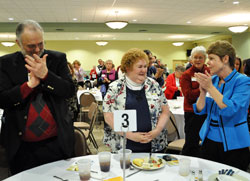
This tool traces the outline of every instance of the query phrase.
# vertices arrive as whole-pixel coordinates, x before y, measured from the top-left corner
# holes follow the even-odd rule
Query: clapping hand
[[[40,79],[35,76],[33,72],[30,72],[29,75],[29,79],[27,83],[27,85],[31,88],[33,88],[40,84]]]
[[[209,91],[207,90],[213,86],[212,82],[212,78],[210,74],[206,71],[205,70],[205,74],[201,73],[195,73],[194,75],[197,80],[197,81],[200,85],[200,90],[203,91]]]
[[[40,79],[41,79],[45,78],[46,74],[47,76],[48,70],[46,63],[46,59],[48,55],[49,54],[45,54],[41,59],[38,55],[34,54],[33,53],[33,57],[32,57],[28,55],[25,56],[25,60],[27,64],[25,66],[32,74],[33,72],[33,75]]]

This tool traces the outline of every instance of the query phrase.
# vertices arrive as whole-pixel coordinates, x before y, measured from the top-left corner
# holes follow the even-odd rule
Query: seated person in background
[[[240,73],[242,73],[241,69],[242,63],[241,59],[238,57],[237,56],[234,63],[234,67],[236,70],[237,71]]]
[[[108,89],[109,84],[114,81],[118,79],[117,73],[116,72],[113,68],[113,61],[111,60],[107,60],[105,63],[106,70],[102,70],[99,80],[99,85],[102,85],[101,90],[103,97],[105,96],[106,92]]]
[[[116,152],[122,148],[121,140],[122,138],[121,134],[113,132],[114,126],[114,116],[113,112],[116,110],[124,110],[135,109],[137,113],[137,132],[127,132],[126,137],[127,137],[126,148],[130,149],[134,152],[163,152],[167,144],[167,137],[165,125],[169,117],[169,108],[165,97],[158,83],[153,79],[147,77],[147,73],[148,57],[142,50],[135,48],[125,53],[121,61],[121,69],[125,74],[123,77],[110,84],[108,91],[104,99],[103,106],[104,117],[107,124],[104,129],[104,137],[103,142],[111,148],[112,152]]]
[[[207,114],[207,117],[200,131],[200,135],[202,142],[201,152],[203,158],[229,165],[246,171],[248,167],[250,159],[250,152],[248,147],[250,146],[250,136],[247,121],[247,110],[249,105],[250,95],[250,78],[239,73],[234,69],[235,51],[234,47],[228,41],[217,41],[209,46],[207,50],[209,60],[207,63],[210,69],[212,76],[206,71],[205,74],[201,73],[195,73],[195,77],[200,85],[200,95],[197,101],[193,106],[195,113],[201,115]]]
[[[180,79],[182,75],[185,70],[186,69],[182,66],[178,66],[175,68],[175,72],[169,75],[165,81],[166,90],[165,91],[165,95],[167,99],[176,99],[177,97],[178,96],[182,96],[182,92],[181,90],[180,83],[179,79]]]

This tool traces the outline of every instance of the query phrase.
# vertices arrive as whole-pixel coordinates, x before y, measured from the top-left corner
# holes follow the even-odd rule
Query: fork
[[[149,163],[152,163],[151,156],[152,156],[152,152],[150,150],[149,157]]]

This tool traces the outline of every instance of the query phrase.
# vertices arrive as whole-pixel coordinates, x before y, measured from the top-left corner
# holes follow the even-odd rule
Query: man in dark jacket
[[[6,149],[11,173],[14,174],[30,168],[54,161],[68,158],[74,156],[74,136],[73,123],[69,115],[67,103],[65,99],[71,97],[74,93],[74,85],[70,75],[65,54],[56,51],[44,50],[43,29],[38,23],[32,20],[27,20],[18,24],[16,31],[16,41],[22,52],[17,52],[0,57],[0,108],[4,109],[4,113],[1,134],[1,142]]]

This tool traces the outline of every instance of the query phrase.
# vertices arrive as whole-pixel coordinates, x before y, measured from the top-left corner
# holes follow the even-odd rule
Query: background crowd
[[[179,64],[171,75],[166,67],[150,50],[131,49],[124,53],[120,65],[116,68],[112,60],[98,60],[98,65],[94,66],[89,75],[84,71],[79,60],[75,60],[72,65],[68,62],[64,53],[44,49],[43,29],[36,21],[28,20],[18,24],[16,31],[17,42],[21,51],[0,57],[0,108],[4,110],[3,120],[1,130],[1,143],[7,151],[10,170],[12,174],[43,164],[62,159],[66,159],[74,156],[74,146],[73,121],[77,121],[79,109],[76,93],[79,87],[90,89],[94,86],[100,88],[103,98],[103,110],[105,122],[103,143],[110,147],[112,152],[116,152],[122,148],[121,140],[123,135],[114,131],[114,111],[135,109],[137,113],[137,131],[126,133],[127,140],[126,147],[135,152],[165,152],[168,143],[165,123],[169,120],[170,112],[167,99],[174,99],[180,96],[184,96],[185,137],[185,144],[181,154],[200,157],[227,164],[246,171],[250,158],[249,150],[250,142],[249,128],[250,72],[250,59],[242,61],[236,55],[234,47],[227,41],[218,41],[211,44],[207,50],[202,46],[192,48],[189,64],[185,67]]]

